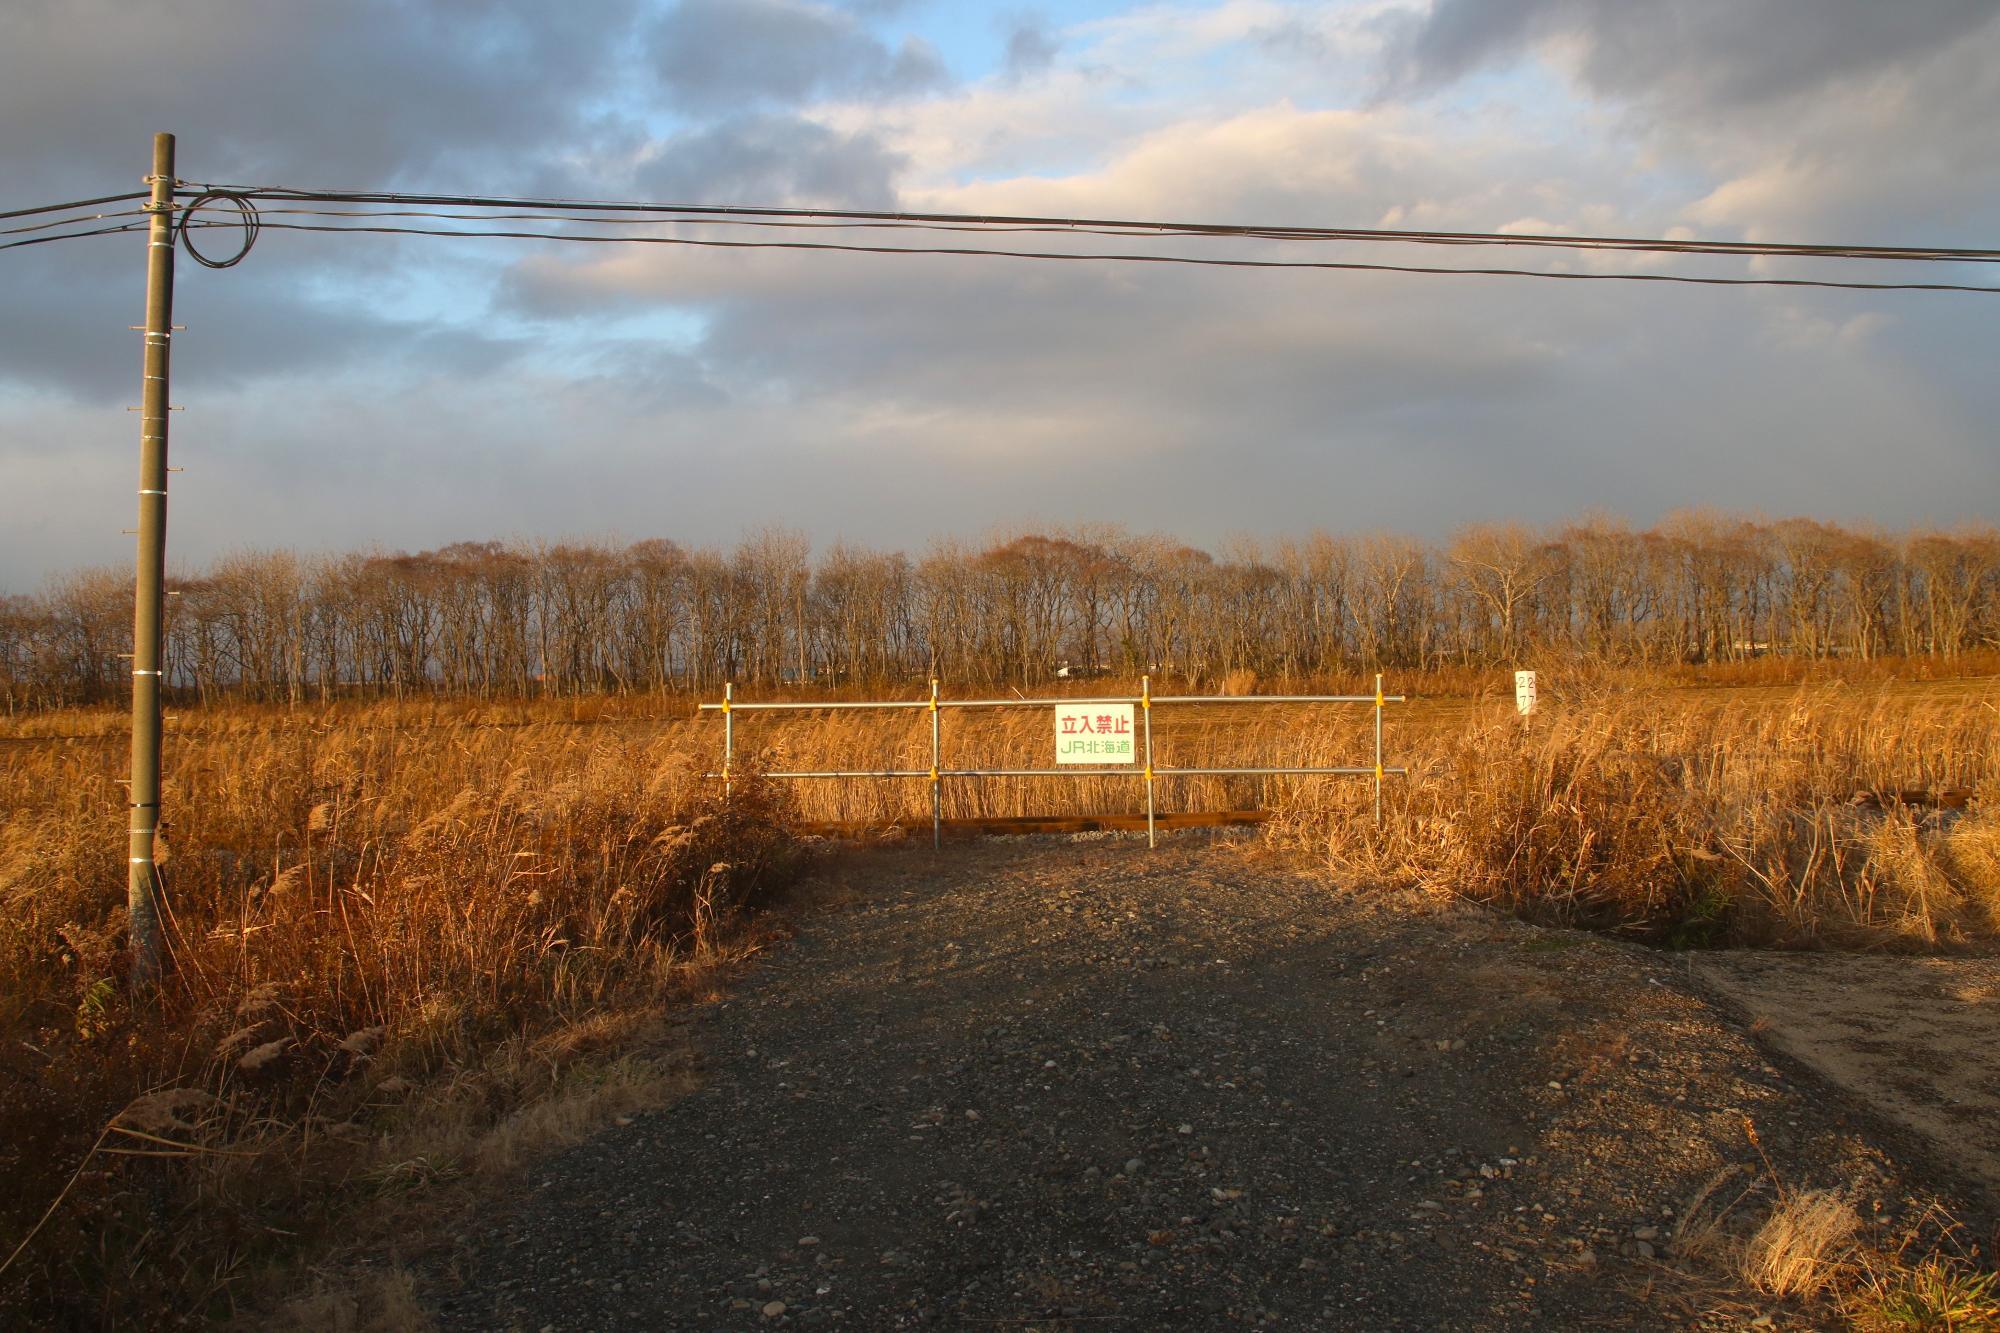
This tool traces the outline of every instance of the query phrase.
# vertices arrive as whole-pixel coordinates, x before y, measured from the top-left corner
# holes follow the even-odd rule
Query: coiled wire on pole
[[[210,191],[196,196],[183,210],[177,232],[181,246],[198,264],[211,269],[224,269],[237,265],[249,254],[257,239],[262,227],[261,217],[255,203],[245,195],[224,191]],[[189,232],[189,225],[195,214],[211,203],[228,204],[237,210],[243,234],[240,248],[228,258],[213,258],[197,250]],[[229,226],[226,222],[205,222],[203,226]]]

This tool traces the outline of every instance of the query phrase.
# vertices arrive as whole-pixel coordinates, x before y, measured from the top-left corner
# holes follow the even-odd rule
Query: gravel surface
[[[1244,846],[1186,838],[1149,855],[1142,842],[1098,836],[849,854],[798,917],[798,935],[758,960],[692,1024],[706,1082],[685,1099],[541,1164],[424,1279],[424,1299],[444,1328],[1244,1328],[1722,1327],[1772,1311],[1783,1328],[1812,1316],[1768,1306],[1671,1260],[1675,1214],[1725,1164],[1762,1170],[1742,1128],[1746,1115],[1790,1185],[1843,1183],[1898,1208],[1886,1163],[1847,1122],[1840,1099],[1774,1066],[1739,1025],[1693,993],[1678,960],[1589,936],[1538,930],[1465,907],[1345,892]]]

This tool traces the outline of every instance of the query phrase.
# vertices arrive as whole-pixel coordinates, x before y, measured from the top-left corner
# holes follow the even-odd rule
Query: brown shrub
[[[804,863],[787,794],[740,768],[729,800],[684,757],[676,738],[613,738],[562,725],[405,727],[377,706],[360,717],[226,709],[170,736],[166,881],[168,980],[151,1004],[133,1007],[122,988],[122,749],[118,736],[10,746],[0,772],[0,1104],[0,1168],[16,1186],[0,1205],[0,1233],[10,1251],[62,1191],[68,1196],[1,1281],[17,1288],[11,1307],[53,1324],[131,1323],[227,1309],[245,1273],[339,1212],[338,1164],[385,1171],[346,1141],[383,1136],[408,1141],[447,1104],[457,1129],[439,1136],[485,1163],[519,1155],[485,1139],[511,1120],[510,1145],[630,1102],[661,1082],[644,1073],[607,1081],[636,1091],[562,1100],[549,1071],[602,1053],[538,1051],[517,1043],[651,1006],[682,961],[713,951],[735,918],[786,887]],[[428,1087],[441,1079],[454,1093],[417,1102],[375,1089]]]
[[[1766,700],[1710,694],[1596,692],[1553,702],[1525,723],[1495,708],[1452,723],[1392,733],[1391,755],[1413,770],[1407,783],[1391,785],[1387,821],[1379,831],[1369,824],[1358,787],[1289,807],[1284,834],[1318,842],[1344,870],[1494,904],[1537,920],[1610,929],[1671,943],[1934,949],[1994,936],[2000,916],[2000,825],[1991,801],[2000,791],[2000,716],[1982,699],[1913,700],[1892,690],[1811,687]],[[1902,803],[1895,793],[1978,792],[1967,810]]]

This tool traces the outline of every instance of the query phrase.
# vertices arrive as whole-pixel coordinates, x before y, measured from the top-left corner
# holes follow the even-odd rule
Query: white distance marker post
[[[1537,705],[1536,672],[1523,670],[1515,672],[1516,701],[1518,715],[1525,717],[1534,715]]]
[[[1054,709],[1056,761],[1059,765],[1081,765],[1098,766],[1135,763],[1135,745],[1134,706],[1129,703],[1095,703],[1091,704],[1058,704]]]

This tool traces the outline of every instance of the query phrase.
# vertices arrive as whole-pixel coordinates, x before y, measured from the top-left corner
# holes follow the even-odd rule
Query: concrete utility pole
[[[161,798],[161,745],[162,627],[164,594],[170,355],[174,262],[175,138],[162,132],[154,137],[149,214],[146,313],[145,317],[133,658],[128,907],[132,991],[143,994],[157,987],[161,964],[159,921],[160,878],[155,853]]]

